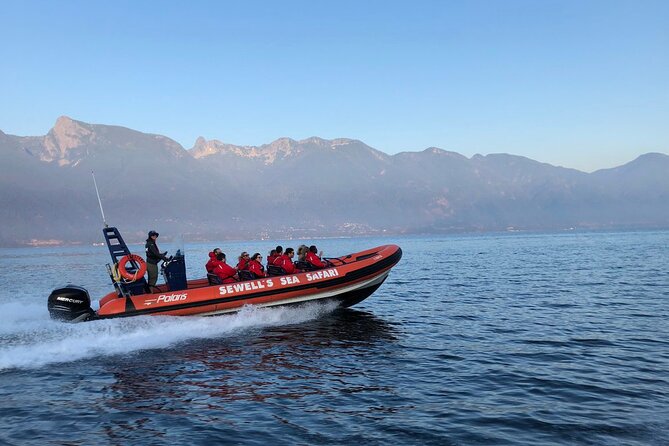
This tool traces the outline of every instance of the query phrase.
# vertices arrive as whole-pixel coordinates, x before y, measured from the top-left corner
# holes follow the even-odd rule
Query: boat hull
[[[398,245],[386,245],[331,260],[332,266],[324,269],[283,276],[276,276],[229,284],[209,285],[206,279],[189,281],[187,290],[171,291],[163,284],[155,293],[126,297],[118,297],[115,291],[100,299],[100,308],[92,318],[98,319],[147,315],[213,315],[237,312],[247,305],[266,307],[292,305],[315,301],[335,301],[342,307],[352,306],[362,301],[376,291],[386,279],[391,269],[401,258],[402,252]]]

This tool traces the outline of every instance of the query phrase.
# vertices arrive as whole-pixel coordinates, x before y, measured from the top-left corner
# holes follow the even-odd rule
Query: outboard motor
[[[73,322],[78,322],[85,321],[95,316],[94,310],[92,310],[90,298],[87,290],[82,287],[69,284],[63,287],[53,290],[48,299],[48,308],[51,318],[64,321]]]

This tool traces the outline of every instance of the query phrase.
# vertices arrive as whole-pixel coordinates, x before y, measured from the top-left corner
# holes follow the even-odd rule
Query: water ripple
[[[583,445],[669,445],[669,316],[667,276],[669,232],[594,233],[495,235],[437,237],[408,237],[398,240],[405,256],[378,292],[352,310],[313,306],[289,309],[247,309],[239,315],[210,318],[147,318],[68,325],[50,321],[43,302],[51,289],[68,280],[82,282],[96,297],[106,292],[106,278],[96,268],[107,255],[96,248],[49,249],[49,254],[60,255],[60,266],[46,265],[42,275],[32,274],[36,250],[3,250],[0,313],[0,444],[309,444],[524,445],[544,444]],[[327,252],[353,251],[362,243],[371,246],[388,240],[332,240]],[[206,258],[208,246],[190,247],[189,258]]]

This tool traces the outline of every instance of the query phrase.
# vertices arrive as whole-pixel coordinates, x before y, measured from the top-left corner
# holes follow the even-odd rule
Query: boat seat
[[[302,271],[313,271],[317,269],[318,269],[308,262],[304,261],[297,261],[295,262],[294,263],[296,268]]]
[[[283,268],[275,265],[269,265],[267,271],[269,276],[275,276],[286,275],[287,273]]]
[[[208,273],[207,276],[208,281],[209,285],[215,285],[222,284],[222,282],[221,280],[217,275],[212,273]]]
[[[256,278],[254,274],[250,271],[246,270],[238,270],[238,274],[240,281],[251,280],[255,279]]]

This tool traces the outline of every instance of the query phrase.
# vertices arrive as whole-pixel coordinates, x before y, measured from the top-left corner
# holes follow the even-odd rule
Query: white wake
[[[123,319],[114,319],[71,324],[50,320],[43,305],[30,305],[14,303],[2,303],[0,307],[0,372],[11,369],[38,368],[49,364],[68,362],[97,357],[124,354],[142,350],[166,348],[190,340],[230,336],[247,329],[300,323],[315,319],[325,313],[330,312],[336,307],[336,303],[309,303],[298,306],[271,308],[245,307],[237,314],[212,317],[173,317],[145,316]]]

